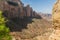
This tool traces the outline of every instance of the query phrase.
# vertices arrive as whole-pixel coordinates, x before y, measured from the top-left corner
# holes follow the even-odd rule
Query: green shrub
[[[2,11],[0,11],[0,40],[11,40],[11,36],[9,34],[9,30],[10,32],[9,27],[8,29],[5,25],[5,21],[6,23],[4,16],[2,15]]]

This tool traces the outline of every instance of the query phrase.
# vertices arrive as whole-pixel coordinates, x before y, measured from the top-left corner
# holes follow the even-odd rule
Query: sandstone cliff
[[[53,10],[53,21],[54,27],[59,28],[60,24],[60,0],[58,0],[55,4]]]
[[[32,7],[30,7],[30,5],[24,6],[24,4],[20,0],[2,0],[0,1],[0,10],[2,10],[4,12],[5,16],[7,16],[8,18],[17,18],[18,16],[19,18],[24,18],[24,17],[37,17],[38,14],[37,14],[37,12],[36,13],[34,13],[34,10],[32,9]],[[35,16],[34,14],[36,14]],[[39,16],[41,17],[40,15]],[[34,16],[33,15],[34,15]]]
[[[60,36],[59,38],[60,34],[60,0],[57,0],[57,1],[54,6],[53,9],[52,13],[53,12],[52,16],[53,22],[53,23],[54,33],[53,31],[49,38],[49,40],[60,40]]]

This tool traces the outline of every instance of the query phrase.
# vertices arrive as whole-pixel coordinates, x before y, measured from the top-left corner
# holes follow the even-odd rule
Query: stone
[[[53,28],[55,29],[53,33],[52,31],[52,33],[49,37],[49,40],[60,40],[60,0],[57,0],[57,1],[54,6],[52,12],[53,10],[52,18],[53,16]]]

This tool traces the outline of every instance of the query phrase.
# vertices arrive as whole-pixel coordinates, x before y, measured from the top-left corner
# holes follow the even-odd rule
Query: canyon
[[[32,7],[30,7],[30,5],[23,6],[25,5],[20,1],[22,0],[1,0],[0,3],[0,10],[4,11],[3,12],[3,14],[6,19],[8,19],[8,22],[6,22],[6,26],[8,26],[10,30],[10,35],[12,36],[12,40],[51,40],[51,36],[54,31],[55,33],[54,29],[55,30],[53,26],[52,27],[52,23],[50,19],[52,19],[50,14],[39,14],[35,11],[34,11]],[[53,9],[53,11],[54,11],[54,10]],[[54,14],[54,13],[53,12],[53,14]],[[53,19],[53,21],[54,21],[54,20]]]

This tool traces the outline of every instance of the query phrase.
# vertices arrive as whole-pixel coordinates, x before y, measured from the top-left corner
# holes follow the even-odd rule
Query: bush
[[[6,23],[4,16],[2,15],[2,11],[0,11],[0,40],[11,40],[11,36],[9,34],[9,30],[10,32],[9,27],[8,29],[5,25],[5,21]]]

